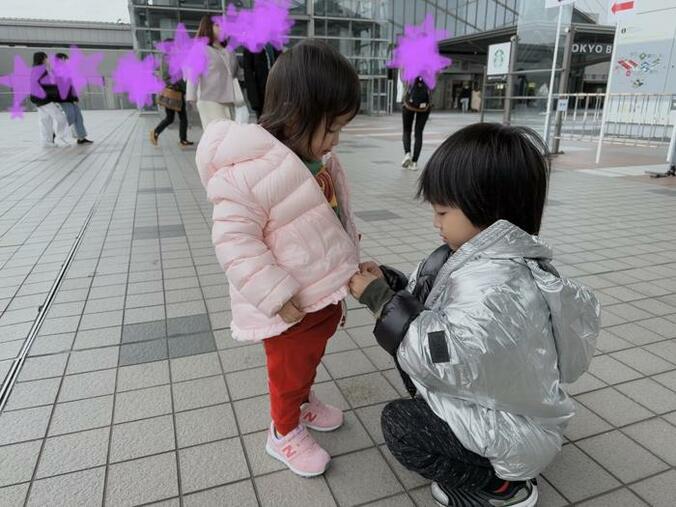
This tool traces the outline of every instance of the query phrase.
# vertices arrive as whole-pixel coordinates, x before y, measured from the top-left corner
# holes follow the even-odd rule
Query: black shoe
[[[94,142],[86,138],[82,138],[84,139],[79,139],[77,140],[77,144],[91,144]]]
[[[180,143],[183,146],[191,146],[195,143],[187,140],[181,140]]]
[[[481,490],[470,492],[459,489],[448,489],[436,482],[432,483],[431,488],[432,496],[439,506],[448,507],[534,507],[538,499],[538,491],[535,481],[527,480],[529,481],[507,482],[505,490],[498,493],[485,490]]]

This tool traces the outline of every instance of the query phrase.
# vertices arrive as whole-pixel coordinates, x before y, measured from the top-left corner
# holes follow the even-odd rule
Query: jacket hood
[[[222,168],[253,160],[257,160],[263,158],[278,145],[282,144],[262,127],[254,124],[242,125],[232,121],[226,120],[224,121],[215,121],[208,125],[198,146],[196,154],[196,162],[202,184],[206,187],[212,176]]]
[[[549,307],[552,327],[557,352],[561,382],[566,383],[575,382],[588,368],[593,356],[600,325],[600,304],[592,291],[583,285],[561,276],[551,265],[552,250],[540,237],[531,235],[507,221],[499,220],[461,247],[449,261],[453,263],[453,257],[460,257],[461,262],[476,257],[495,259],[511,259],[525,264],[531,271],[535,284]]]

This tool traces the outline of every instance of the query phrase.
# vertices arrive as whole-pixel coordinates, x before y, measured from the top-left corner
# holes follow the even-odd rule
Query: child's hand
[[[291,324],[298,322],[304,318],[305,313],[297,307],[293,300],[288,300],[281,309],[278,314],[286,323]]]
[[[351,279],[349,284],[350,290],[354,298],[358,300],[366,289],[368,285],[379,278],[379,277],[374,274],[370,272],[362,271],[362,272],[354,275]]]
[[[360,273],[364,273],[367,272],[372,274],[379,278],[384,278],[384,275],[378,264],[372,261],[367,261],[359,264]]]

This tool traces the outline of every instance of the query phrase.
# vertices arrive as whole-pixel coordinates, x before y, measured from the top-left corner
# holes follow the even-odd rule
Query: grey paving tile
[[[286,469],[285,465],[279,461],[269,456],[265,450],[268,432],[268,430],[248,434],[243,436],[243,444],[254,476],[257,476],[277,471]]]
[[[349,350],[351,351],[340,352],[323,356],[325,357],[321,360],[333,378],[335,379],[374,372],[376,369],[366,355],[360,350]]]
[[[235,400],[260,395],[268,392],[267,368],[261,367],[227,374],[226,378],[231,395]]]
[[[110,428],[102,428],[71,434],[47,438],[38,465],[36,477],[42,478],[98,466],[105,464]]]
[[[18,444],[4,446],[0,446],[0,478],[0,487],[23,482],[30,481],[37,461],[42,441],[32,441]]]
[[[218,356],[215,352],[210,353],[181,357],[170,360],[171,368],[172,380],[176,382],[209,376],[217,375],[221,373],[221,368]]]
[[[122,325],[123,313],[121,310],[116,310],[112,311],[108,311],[99,313],[83,315],[78,329],[84,330],[89,329],[95,329]]]
[[[49,429],[49,436],[79,431],[110,425],[112,417],[113,403],[113,396],[101,396],[103,397],[92,398],[56,404]]]
[[[19,375],[19,381],[26,381],[61,376],[64,371],[69,354],[55,354],[55,355],[36,357],[30,357],[26,359]]]
[[[242,435],[243,434],[269,429],[271,419],[270,414],[269,399],[267,395],[232,402],[233,406]]]
[[[354,505],[376,500],[403,491],[402,486],[391,471],[382,455],[375,449],[369,449],[332,459],[332,466],[327,473],[326,478],[332,489],[339,505]]]
[[[45,505],[54,506],[98,506],[102,504],[105,472],[104,466],[97,468],[38,480],[33,483],[27,505],[36,507]]]
[[[606,422],[597,415],[579,403],[575,402],[575,415],[570,422],[564,434],[565,437],[573,441],[577,440],[611,430],[612,426]]]
[[[117,388],[118,392],[141,388],[152,387],[169,383],[169,365],[168,361],[160,361],[128,366],[122,366],[118,369]]]
[[[377,445],[384,443],[384,438],[382,433],[381,418],[382,411],[386,403],[356,409],[355,411],[362,424]]]
[[[13,340],[15,341],[0,343],[0,360],[11,360],[15,359],[18,355],[25,341],[26,340]]]
[[[230,404],[224,404],[204,408],[177,413],[175,416],[176,424],[176,431],[179,447],[183,447],[211,442],[235,436],[238,434],[233,411]]]
[[[29,357],[51,354],[70,351],[71,348],[74,341],[75,333],[65,333],[65,334],[41,336],[37,336],[32,344],[28,354]]]
[[[353,412],[349,411],[344,413],[344,424],[337,430],[330,432],[314,432],[315,438],[323,448],[327,450],[331,456],[336,456],[372,446],[372,441],[366,431]]]
[[[171,400],[170,387],[167,385],[163,386],[153,387],[132,391],[121,392],[117,394],[115,401],[114,423],[119,423],[171,413],[172,409]]]
[[[564,447],[562,452],[547,469],[544,474],[547,479],[551,483],[568,498],[575,502],[604,492],[619,486],[619,482],[588,458],[578,449],[569,445]]]
[[[617,386],[619,391],[656,413],[661,414],[676,410],[676,393],[664,387],[651,379],[645,378]]]
[[[651,417],[652,413],[647,410],[622,394],[610,388],[580,395],[576,398],[588,408],[615,426],[621,426],[642,420]]]
[[[342,410],[347,410],[351,407],[334,381],[330,381],[328,382],[316,383],[312,388],[318,399],[325,403],[341,409]]]
[[[157,501],[166,498],[174,497],[178,495],[177,465],[175,451],[163,454],[110,465],[105,501],[107,505],[135,505]],[[140,476],[145,480],[139,480]]]
[[[633,493],[629,490],[624,488],[585,502],[578,504],[582,507],[638,507],[648,505],[641,500]]]
[[[56,378],[25,382],[20,382],[14,385],[7,403],[5,410],[13,410],[38,406],[48,404],[53,404],[56,399],[60,383],[60,379]]]
[[[614,384],[642,377],[641,373],[623,364],[609,356],[604,355],[595,357],[592,361],[589,371],[591,374],[608,384]]]
[[[130,325],[136,323],[141,323],[149,321],[155,321],[165,319],[166,315],[164,303],[159,305],[142,307],[140,308],[126,308],[124,314],[124,323]]]
[[[294,474],[288,470],[287,470],[256,478],[255,481],[262,507],[290,507],[320,505],[324,507],[329,507],[337,505],[324,478],[320,476],[312,479],[305,479]]]
[[[174,426],[171,415],[167,415],[148,419],[115,425],[112,429],[110,456],[110,461],[115,462],[139,458],[144,456],[166,452],[175,449]]]
[[[653,453],[672,466],[676,466],[676,427],[667,423],[663,419],[655,418],[629,426],[623,429],[626,434]]]
[[[189,335],[169,338],[169,354],[171,358],[183,357],[192,355],[208,353],[216,351],[216,346],[213,335],[210,331]]]
[[[123,329],[122,342],[125,343],[149,340],[165,337],[167,335],[166,330],[166,324],[164,320],[155,321],[125,325]]]
[[[174,410],[180,411],[193,409],[211,405],[220,404],[229,401],[224,379],[221,375],[217,376],[204,378],[173,384]]]
[[[221,361],[223,365],[223,369],[226,373],[264,366],[266,363],[266,358],[264,350],[260,343],[247,346],[233,348],[220,352]]]
[[[110,327],[88,330],[82,330],[77,333],[73,347],[74,349],[78,350],[116,345],[120,344],[121,331],[121,327],[117,326],[118,327]]]
[[[116,369],[110,369],[74,375],[68,375],[63,378],[63,383],[59,395],[59,401],[63,402],[111,394],[115,391]]]
[[[120,353],[119,362],[120,366],[126,366],[143,363],[160,361],[168,358],[168,347],[166,339],[153,340],[134,343],[127,343],[120,346]]]
[[[542,506],[553,507],[562,507],[566,506],[570,503],[562,497],[543,477],[538,477],[538,490],[539,502]]]
[[[632,482],[646,477],[667,469],[668,465],[618,431],[614,431],[578,442],[578,446],[625,483]]]
[[[669,507],[673,505],[673,499],[676,498],[676,470],[672,470],[645,480],[631,486],[632,490],[654,507]]]
[[[564,385],[564,389],[571,395],[577,395],[582,393],[600,389],[607,386],[606,383],[598,379],[586,371],[575,383]]]
[[[200,507],[212,505],[231,505],[241,507],[258,507],[258,502],[250,479],[239,482],[184,496],[182,504],[186,507]]]
[[[210,330],[210,324],[208,316],[205,314],[200,315],[194,315],[167,319],[167,332],[168,336],[173,336],[204,332]]]
[[[337,383],[343,393],[352,407],[356,408],[362,406],[385,402],[400,397],[397,393],[380,373],[372,373],[364,375],[338,380]]]
[[[22,484],[0,488],[0,505],[15,506],[24,505],[29,483]]]
[[[43,438],[46,433],[52,406],[42,406],[44,407],[29,408],[10,412],[4,411],[0,416],[0,445],[15,443],[34,439]]]
[[[112,368],[117,366],[118,361],[119,347],[105,347],[107,348],[93,349],[82,351],[73,351],[70,355],[67,371],[67,374],[73,374],[85,372]]]
[[[210,443],[179,450],[182,487],[186,493],[244,479],[249,475],[242,447],[238,437],[232,439]]]

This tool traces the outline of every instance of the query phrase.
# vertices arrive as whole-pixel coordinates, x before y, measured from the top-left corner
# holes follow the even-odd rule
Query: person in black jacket
[[[276,60],[281,53],[271,45],[267,44],[261,52],[255,53],[245,49],[243,56],[242,65],[244,69],[246,90],[248,99],[252,108],[256,113],[257,117],[261,116],[264,107],[265,89],[269,73]]]
[[[65,145],[69,144],[66,138],[66,133],[68,124],[66,116],[63,110],[58,104],[61,100],[59,96],[58,89],[50,73],[51,67],[46,53],[42,52],[37,52],[33,54],[33,79],[40,85],[44,92],[44,96],[31,95],[30,100],[36,107],[39,114],[41,142],[44,146]]]
[[[66,116],[69,126],[71,126],[73,132],[77,140],[77,144],[92,144],[91,140],[87,139],[87,132],[85,128],[82,114],[78,103],[79,99],[72,86],[68,85],[68,95],[64,98],[59,96],[61,106]],[[54,56],[59,60],[63,61],[68,60],[68,56],[64,53],[58,53]]]

